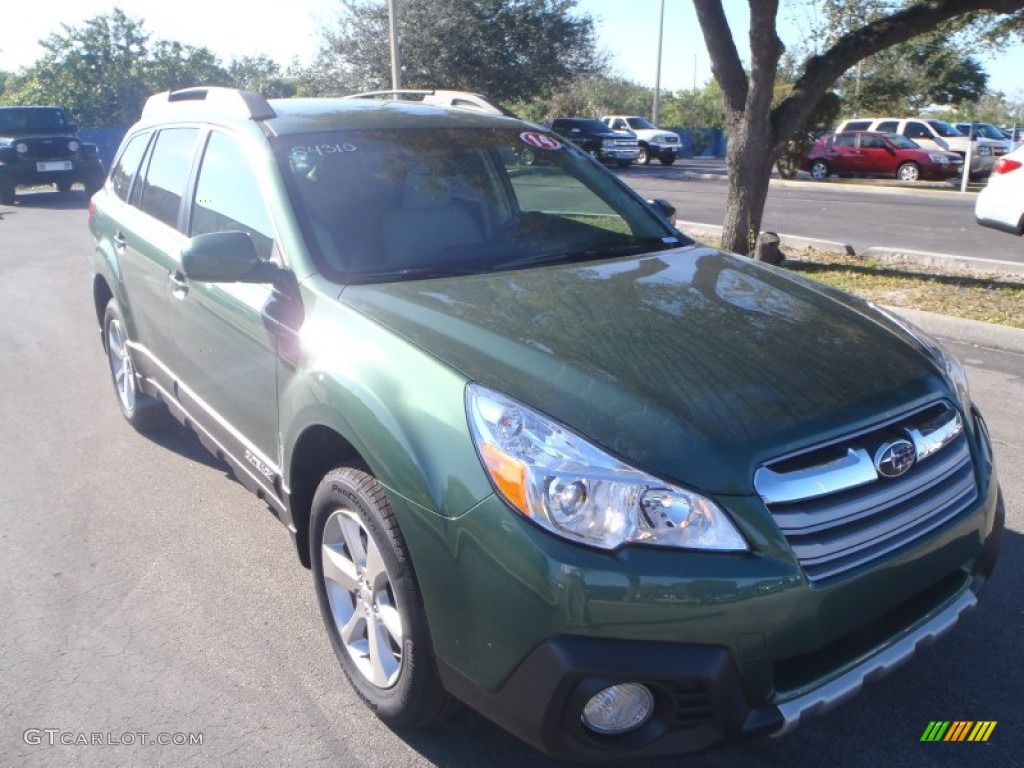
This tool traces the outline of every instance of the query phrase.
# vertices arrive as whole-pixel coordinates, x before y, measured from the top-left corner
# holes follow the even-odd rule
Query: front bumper
[[[950,630],[976,606],[978,592],[995,566],[1005,518],[1000,500],[993,529],[971,572],[960,571],[848,637],[837,639],[832,645],[846,645],[846,654],[858,661],[821,685],[792,696],[776,695],[759,704],[752,704],[732,651],[721,646],[560,635],[541,642],[497,689],[487,691],[452,666],[441,662],[441,677],[447,690],[515,735],[548,754],[565,759],[611,762],[693,753],[762,736],[782,736],[810,717],[821,715],[854,697],[866,683],[880,680]],[[583,708],[592,695],[613,684],[638,681],[652,691],[655,704],[653,716],[639,729],[615,736],[603,736],[588,730],[580,719]],[[885,645],[864,659],[864,645],[871,636],[887,638]]]
[[[602,148],[599,152],[601,160],[624,161],[635,161],[639,156],[639,147],[634,148],[616,148],[608,149]]]
[[[17,185],[23,186],[78,182],[91,183],[98,181],[105,175],[100,159],[61,158],[57,159],[32,158],[13,161],[0,161],[0,175]]]

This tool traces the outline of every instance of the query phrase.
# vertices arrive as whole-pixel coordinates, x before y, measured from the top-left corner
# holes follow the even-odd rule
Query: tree
[[[152,41],[141,20],[129,17],[118,7],[110,13],[89,18],[81,27],[61,23],[62,32],[53,33],[40,42],[45,52],[36,63],[14,78],[14,82],[0,98],[4,103],[64,105],[80,123],[91,127],[126,126],[137,120],[146,98],[153,92],[199,84],[228,84],[229,80],[218,60],[209,50],[170,41]]]
[[[749,71],[745,70],[720,0],[693,0],[715,77],[722,89],[729,140],[726,159],[729,176],[729,190],[722,236],[724,248],[747,255],[760,228],[772,165],[785,147],[788,140],[801,127],[827,90],[857,62],[952,22],[991,23],[993,14],[1002,14],[1000,21],[1023,16],[1024,0],[917,0],[897,9],[893,3],[875,20],[863,20],[849,30],[838,34],[829,48],[806,59],[786,97],[773,106],[773,92],[784,46],[778,36],[776,21],[780,0],[750,0]]]
[[[588,15],[575,14],[576,0],[403,0],[399,17],[403,86],[407,88],[450,88],[480,92],[500,102],[546,95],[552,87],[573,77],[603,71],[604,60],[596,51],[593,21]],[[302,87],[323,95],[391,87],[387,6],[380,0],[341,0],[343,8],[335,30],[324,33],[324,44]]]
[[[267,98],[287,98],[296,95],[297,86],[291,78],[285,76],[277,62],[264,55],[234,59],[227,67],[227,73],[232,85],[235,87],[260,93]]]

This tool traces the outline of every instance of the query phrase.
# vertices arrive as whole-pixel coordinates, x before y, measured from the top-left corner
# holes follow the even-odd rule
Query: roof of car
[[[202,86],[155,94],[147,100],[140,122],[148,124],[187,121],[230,123],[260,123],[270,135],[311,133],[343,129],[367,130],[456,127],[460,128],[491,127],[503,123],[524,124],[516,119],[482,111],[419,101],[355,98],[300,98],[267,100],[257,93],[227,88]]]
[[[516,119],[472,110],[405,101],[391,101],[336,98],[300,98],[296,99],[274,99],[269,102],[276,116],[264,121],[268,129],[276,135],[318,132],[341,129],[356,130],[456,127],[460,128],[493,127],[497,124],[523,124]]]

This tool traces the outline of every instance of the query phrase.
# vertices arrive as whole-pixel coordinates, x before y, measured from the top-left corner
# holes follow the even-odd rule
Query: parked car
[[[10,205],[15,203],[17,186],[55,185],[60,192],[68,192],[76,182],[82,183],[87,195],[92,195],[103,183],[105,175],[96,145],[79,140],[76,125],[67,121],[63,108],[50,106],[14,106],[0,108],[0,204]]]
[[[1000,143],[1001,147],[997,146],[993,144],[993,153],[997,158],[1005,154],[1010,151],[1012,142],[1004,134],[999,128],[987,123],[978,123],[976,130],[976,137],[992,140]],[[971,123],[960,122],[955,124],[956,129],[961,132],[964,136],[970,136],[971,128]]]
[[[282,521],[309,568],[330,644],[355,691],[383,721],[408,727],[438,718],[453,695],[548,754],[619,763],[783,732],[843,701],[954,626],[972,607],[996,560],[1004,516],[988,433],[957,358],[893,313],[797,276],[693,242],[629,187],[556,134],[508,117],[427,105],[336,99],[265,100],[256,94],[208,87],[153,95],[120,147],[107,183],[90,205],[92,297],[118,408],[138,431],[155,430],[167,412],[192,429]],[[126,465],[122,482],[144,484]]]
[[[624,135],[636,135],[640,149],[636,164],[646,165],[655,157],[663,165],[672,165],[679,155],[681,146],[679,134],[659,129],[645,118],[638,116],[629,116],[614,115],[601,117],[602,121],[615,132]]]
[[[835,132],[860,131],[872,131],[886,133],[897,133],[913,141],[925,150],[952,151],[965,158],[970,144],[970,139],[944,120],[930,119],[863,118],[843,121],[837,128]],[[1003,142],[982,137],[976,140],[971,162],[970,173],[973,178],[978,178],[991,172],[995,157],[1005,152],[1006,148]]]
[[[851,131],[825,135],[818,139],[803,160],[802,169],[808,171],[814,179],[824,179],[833,174],[846,175],[885,175],[912,182],[921,179],[947,179],[962,173],[963,161],[956,153],[925,150],[899,134],[886,134],[874,132]]]
[[[568,140],[602,162],[624,167],[633,163],[640,155],[638,141],[635,135],[626,136],[615,132],[599,120],[590,118],[559,118],[552,121],[551,130]]]
[[[985,188],[980,192],[976,201],[975,211],[976,221],[983,226],[1001,230],[1019,236],[1024,232],[1024,164],[1024,145],[997,161]]]

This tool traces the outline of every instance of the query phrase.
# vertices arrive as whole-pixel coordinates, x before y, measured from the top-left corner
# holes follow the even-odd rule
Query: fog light
[[[654,698],[651,692],[646,686],[635,683],[624,683],[605,688],[591,698],[584,707],[582,714],[582,720],[585,726],[597,733],[607,735],[619,734],[638,728],[648,721],[654,709]]]

